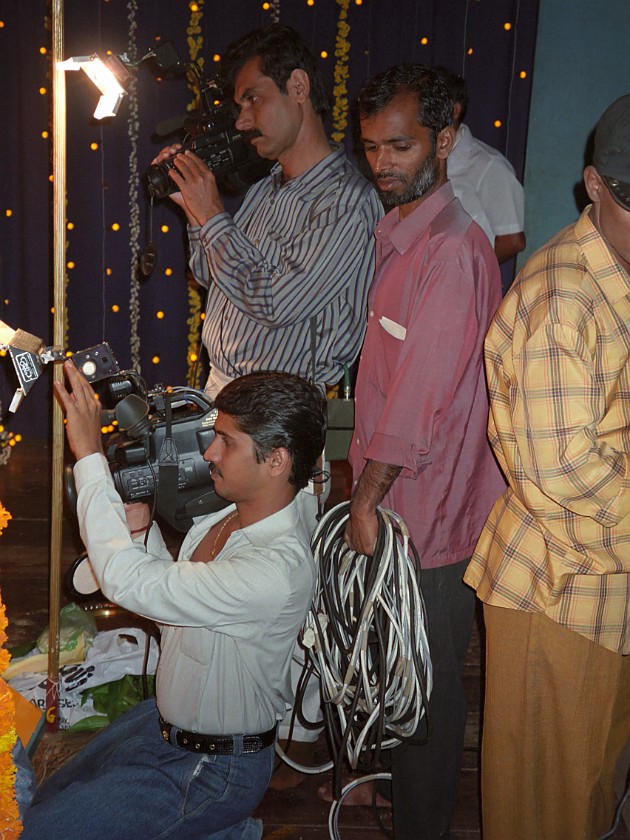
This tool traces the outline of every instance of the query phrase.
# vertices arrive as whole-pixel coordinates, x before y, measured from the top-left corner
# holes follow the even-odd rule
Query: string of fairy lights
[[[179,329],[187,336],[186,360],[188,385],[198,386],[201,326],[203,319],[203,300],[196,285],[188,278],[186,326],[175,324],[169,306],[149,304],[153,311],[142,310],[139,292],[138,264],[142,233],[140,221],[137,150],[139,123],[137,95],[132,85],[128,122],[128,137],[131,150],[128,157],[128,200],[129,220],[124,222],[105,215],[115,212],[103,204],[102,305],[110,318],[129,313],[129,344],[133,367],[140,368],[140,317],[144,323],[142,339],[145,346],[145,355],[156,370],[142,373],[149,379],[156,379],[164,348],[168,348],[168,335]],[[315,45],[315,52],[322,64],[332,62],[332,139],[340,143],[346,139],[350,104],[351,59],[353,49],[367,57],[369,71],[369,51],[365,43],[353,44],[354,15],[366,14],[369,44],[379,36],[371,15],[378,0],[290,0],[316,13],[335,17],[335,27],[329,44]],[[204,16],[210,0],[183,0],[190,13],[185,36],[190,59],[203,65],[205,51],[208,45],[204,43]],[[494,18],[492,24],[496,32],[512,39],[512,59],[510,86],[528,78],[529,68],[516,66],[516,40],[520,0],[513,8],[514,19],[500,21]],[[480,6],[486,0],[467,0],[463,34],[464,46],[460,69],[464,73],[478,55],[481,47],[470,40],[468,9]],[[81,270],[74,247],[75,237],[85,235],[77,219],[69,218],[67,224],[67,277],[79,276]],[[50,46],[42,42],[37,48],[42,63],[38,91],[43,98],[50,95]],[[156,230],[170,245],[164,250],[167,255],[181,252],[181,229],[164,221]],[[128,51],[135,52],[138,27],[138,0],[127,0]],[[122,285],[108,286],[114,275],[124,269],[113,267],[122,249],[128,252],[128,278]],[[415,42],[421,53],[413,59],[422,61],[423,48],[430,54],[434,33],[419,31],[417,3]],[[271,23],[283,21],[281,0],[266,0],[259,5]],[[160,265],[157,274],[167,281],[184,273],[185,255],[182,251],[180,265]],[[97,133],[88,141],[87,153],[112,154],[116,151],[103,148],[102,136]],[[0,318],[11,324],[12,299],[5,289],[0,304]],[[493,128],[510,127],[509,101],[506,113],[498,115],[492,121]],[[9,236],[16,207],[0,207]],[[15,444],[16,439],[0,428],[0,451]],[[0,47],[2,37],[18,37],[8,29],[0,11]],[[50,145],[50,126],[40,128],[42,140]],[[207,54],[208,61],[220,62],[220,53]],[[74,317],[83,317],[69,309],[70,329]],[[192,90],[189,108],[197,107]],[[48,33],[42,25],[42,40]],[[73,206],[70,194],[68,207]]]

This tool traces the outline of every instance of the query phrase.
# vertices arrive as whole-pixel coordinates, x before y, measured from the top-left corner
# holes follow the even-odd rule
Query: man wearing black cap
[[[563,230],[528,260],[497,312],[484,344],[491,404],[489,438],[510,485],[492,509],[465,578],[483,602],[487,637],[486,688],[482,758],[482,801],[484,840],[558,840],[599,837],[610,826],[615,808],[613,782],[615,765],[630,732],[630,535],[630,93],[610,105],[596,127],[593,164],[585,167],[584,180],[591,202],[577,222]]]

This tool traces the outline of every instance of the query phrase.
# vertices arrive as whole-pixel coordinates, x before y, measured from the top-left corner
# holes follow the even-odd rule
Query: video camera
[[[196,390],[184,387],[169,389],[158,387],[148,392],[144,398],[138,394],[133,377],[127,373],[108,382],[110,393],[121,395],[124,385],[131,383],[132,390],[121,399],[110,414],[117,420],[121,434],[112,434],[105,451],[116,489],[124,502],[155,502],[157,512],[178,531],[188,531],[193,517],[220,510],[229,503],[216,494],[210,474],[209,464],[203,459],[203,454],[214,438],[214,425],[218,411],[204,394]]]
[[[46,346],[41,338],[0,321],[0,349],[9,352],[19,383],[9,410],[15,412],[49,363],[62,362],[69,358],[91,384],[101,382],[104,389],[101,399],[104,408],[102,422],[107,425],[116,419],[120,431],[110,437],[105,450],[115,486],[124,502],[155,502],[157,512],[177,530],[187,531],[192,523],[192,517],[220,510],[228,504],[215,493],[208,465],[203,459],[203,454],[214,438],[214,427],[217,411],[202,392],[184,387],[170,389],[159,385],[149,392],[136,371],[122,371],[107,341],[70,355],[61,347]],[[66,495],[76,511],[76,492],[72,468],[66,468]]]
[[[218,77],[214,75],[205,82],[200,92],[202,111],[188,117],[182,122],[185,133],[182,151],[191,150],[203,161],[219,180],[234,175],[241,185],[250,185],[268,173],[272,163],[261,158],[245,136],[235,128],[236,113],[234,104],[228,100],[220,86]],[[150,165],[144,176],[144,181],[152,198],[162,199],[178,189],[168,173],[175,165],[176,156],[159,164]]]

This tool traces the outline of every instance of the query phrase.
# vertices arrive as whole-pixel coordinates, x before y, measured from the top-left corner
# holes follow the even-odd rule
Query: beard
[[[401,173],[395,171],[379,172],[379,178],[397,179],[402,186],[399,191],[377,189],[385,209],[390,210],[397,206],[408,204],[421,198],[429,192],[437,183],[439,176],[439,167],[434,153],[424,161],[411,178]]]

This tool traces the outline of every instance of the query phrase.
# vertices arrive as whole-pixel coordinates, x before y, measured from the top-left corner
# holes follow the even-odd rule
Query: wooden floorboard
[[[0,585],[9,620],[9,643],[20,644],[35,639],[48,622],[50,474],[50,455],[46,443],[32,440],[20,443],[5,466],[0,466],[0,500],[14,517],[0,539]],[[459,840],[480,840],[478,769],[483,666],[482,659],[483,643],[479,619],[475,625],[464,673],[464,684],[469,706],[459,801],[453,825],[453,837]],[[276,840],[325,840],[329,837],[328,826],[329,805],[318,797],[317,790],[331,775],[307,776],[300,786],[291,790],[268,792],[257,814],[265,821],[264,837]],[[45,736],[36,755],[35,764],[40,779],[47,776],[74,754],[88,740],[86,735],[63,736]],[[340,817],[340,834],[343,840],[376,840],[385,836],[372,809],[368,807],[342,807]],[[62,566],[64,573],[82,549],[76,522],[66,507],[63,533]],[[347,465],[335,464],[333,471],[333,483],[330,502],[335,503],[347,497],[350,487],[350,477]],[[380,809],[381,820],[386,829],[391,828],[391,815],[388,809]],[[629,836],[623,825],[614,836],[616,840],[628,840]],[[169,533],[169,542],[175,548],[179,539],[177,534]],[[64,593],[61,603],[66,603],[70,598]]]

